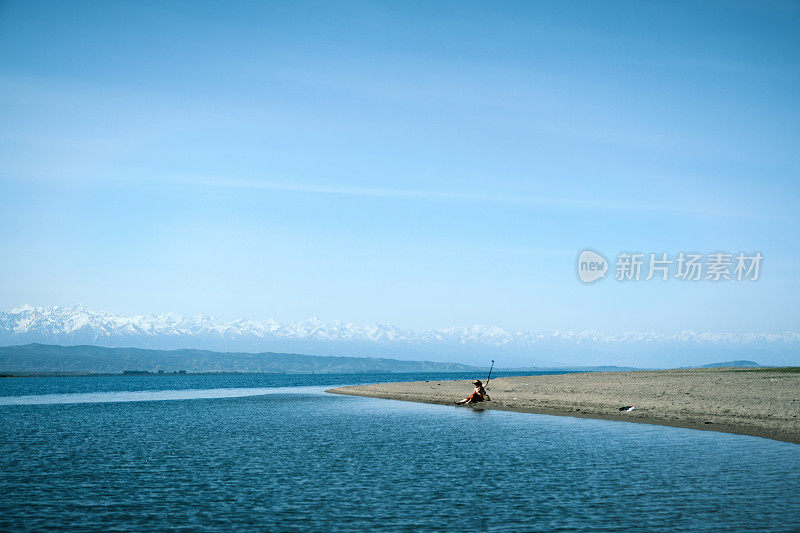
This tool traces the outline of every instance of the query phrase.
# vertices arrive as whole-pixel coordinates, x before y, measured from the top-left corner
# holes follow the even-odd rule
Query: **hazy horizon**
[[[92,345],[122,348],[175,349],[200,349],[227,352],[277,352],[329,356],[390,358],[485,365],[493,358],[504,368],[615,365],[638,367],[694,366],[738,359],[752,360],[765,365],[800,365],[800,332],[789,331],[778,334],[738,334],[686,331],[670,335],[645,332],[606,334],[596,331],[574,331],[510,330],[495,326],[479,325],[424,330],[404,329],[386,323],[326,322],[316,319],[305,321],[247,320],[223,321],[208,315],[188,317],[172,314],[144,314],[129,316],[95,311],[79,306],[68,308],[23,306],[0,314],[0,345],[19,345],[33,343],[64,345]]]
[[[159,317],[170,317],[183,320],[187,319],[208,318],[223,323],[236,323],[241,321],[262,323],[295,324],[315,323],[330,324],[384,325],[408,331],[433,331],[476,328],[499,329],[511,332],[568,333],[583,333],[588,332],[610,337],[628,334],[650,334],[662,337],[672,337],[687,333],[714,335],[729,335],[738,337],[759,336],[781,336],[787,334],[800,335],[800,327],[781,330],[776,329],[761,331],[753,330],[738,332],[723,329],[707,330],[698,330],[691,328],[686,328],[669,331],[660,331],[640,329],[618,330],[581,328],[571,328],[549,329],[532,326],[527,328],[511,328],[498,323],[455,323],[439,327],[412,327],[384,320],[369,322],[336,319],[324,320],[314,315],[299,319],[282,319],[279,315],[271,314],[256,316],[235,315],[230,319],[209,311],[192,314],[169,311],[141,311],[129,313],[118,312],[112,309],[104,308],[93,309],[82,303],[75,303],[71,305],[33,305],[25,303],[0,310],[0,314],[9,314],[29,310],[39,310],[85,311],[93,315],[108,315],[129,318],[154,316]]]

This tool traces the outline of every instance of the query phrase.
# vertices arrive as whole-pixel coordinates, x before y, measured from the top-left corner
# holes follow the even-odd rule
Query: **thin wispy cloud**
[[[471,202],[514,205],[552,209],[638,212],[660,212],[712,217],[727,217],[773,219],[785,219],[784,215],[764,213],[749,208],[731,209],[724,209],[643,202],[615,201],[604,198],[559,197],[557,196],[446,191],[418,189],[359,187],[351,186],[324,186],[308,184],[249,179],[203,176],[170,178],[169,181],[186,186],[202,186],[338,196],[369,197],[416,201],[459,202]]]

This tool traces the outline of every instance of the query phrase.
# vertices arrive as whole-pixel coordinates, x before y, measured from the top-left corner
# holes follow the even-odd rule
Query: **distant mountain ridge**
[[[155,349],[191,348],[222,351],[271,352],[291,352],[325,355],[391,357],[401,359],[456,360],[483,366],[490,359],[502,358],[504,367],[544,367],[613,364],[632,366],[676,366],[731,359],[737,356],[770,364],[796,363],[800,358],[800,333],[788,331],[782,334],[755,334],[697,333],[690,331],[667,335],[649,332],[606,335],[594,331],[574,332],[513,331],[494,326],[458,327],[417,331],[399,328],[385,323],[365,324],[338,322],[325,322],[315,319],[299,322],[257,321],[242,319],[226,322],[207,315],[184,317],[172,314],[124,316],[106,312],[91,311],[82,306],[66,307],[42,307],[22,306],[0,314],[0,346],[39,343],[68,345],[89,344],[111,347],[130,346]]]
[[[750,367],[758,367],[762,366],[753,361],[743,360],[739,360],[735,361],[729,361],[703,365],[702,368],[718,368],[733,367],[737,368]]]
[[[91,337],[94,341],[112,337],[155,336],[211,336],[230,339],[241,337],[270,338],[312,338],[320,340],[353,340],[424,342],[443,340],[463,342],[476,342],[492,345],[505,345],[516,341],[541,342],[551,340],[600,343],[663,342],[746,343],[756,342],[775,343],[800,342],[800,333],[764,334],[697,333],[685,330],[679,334],[667,335],[650,332],[632,332],[608,336],[594,331],[573,332],[555,331],[551,332],[511,331],[495,326],[480,325],[418,331],[398,328],[387,323],[378,323],[367,325],[337,321],[323,322],[315,318],[300,322],[278,322],[273,319],[258,321],[243,319],[225,322],[208,315],[185,317],[173,314],[123,316],[105,312],[96,312],[79,305],[71,307],[34,307],[25,305],[0,314],[0,336],[33,334],[45,336],[73,335]]]
[[[455,363],[445,363],[422,361],[405,361],[381,358],[357,357],[317,356],[303,354],[218,352],[203,350],[153,350],[133,348],[110,348],[94,346],[67,346],[30,344],[21,346],[0,347],[0,371],[13,372],[102,372],[109,373],[129,371],[172,372],[183,371],[196,372],[280,372],[303,373],[388,372],[432,372],[475,371],[476,367]]]

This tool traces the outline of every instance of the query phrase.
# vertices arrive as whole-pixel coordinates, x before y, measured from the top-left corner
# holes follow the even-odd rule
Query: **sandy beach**
[[[468,408],[494,409],[654,424],[724,432],[756,436],[800,444],[800,369],[741,369],[716,368],[619,372],[594,372],[553,375],[492,378],[487,390],[492,401],[480,403],[473,407],[452,407],[461,409]],[[339,394],[449,405],[471,393],[473,385],[467,380],[453,381],[428,381],[350,386],[332,389],[327,392]],[[635,406],[632,412],[619,412],[621,406]]]

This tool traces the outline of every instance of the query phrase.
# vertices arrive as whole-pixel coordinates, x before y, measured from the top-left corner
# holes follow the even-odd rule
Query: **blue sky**
[[[0,307],[84,303],[87,307],[124,313],[167,312],[255,318],[384,321],[415,329],[479,323],[542,330],[780,332],[799,329],[800,202],[800,5],[791,2],[697,3],[367,2],[5,2],[0,10]],[[762,252],[764,261],[758,282],[578,282],[575,271],[576,254],[588,246],[613,259],[618,252]]]

